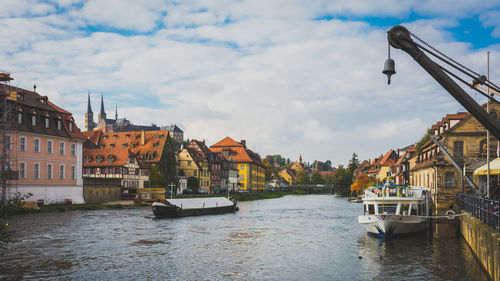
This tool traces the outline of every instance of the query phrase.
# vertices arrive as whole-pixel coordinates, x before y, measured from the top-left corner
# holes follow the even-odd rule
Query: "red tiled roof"
[[[223,154],[222,152],[225,148],[230,150],[230,155],[232,158],[233,162],[240,163],[253,163],[260,166],[263,166],[260,156],[256,153],[250,150],[245,148],[242,144],[235,141],[229,137],[227,137],[210,147],[210,151]]]
[[[100,148],[130,149],[134,154],[138,155],[138,158],[148,163],[155,163],[159,162],[162,156],[166,140],[170,132],[166,130],[136,132],[104,132],[100,131],[83,132],[84,135],[90,140],[92,144]],[[144,133],[144,144],[141,143],[142,139],[142,133]]]
[[[123,167],[128,160],[129,156],[134,154],[128,149],[120,149],[122,148],[116,149],[117,148],[111,149],[85,149],[83,157],[83,168],[94,167]],[[97,157],[99,156],[103,157],[102,162],[97,163]],[[109,157],[114,157],[114,160],[111,162],[109,161]]]

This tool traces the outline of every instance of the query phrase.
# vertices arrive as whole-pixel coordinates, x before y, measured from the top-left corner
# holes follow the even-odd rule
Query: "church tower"
[[[106,131],[106,114],[104,109],[103,96],[101,93],[101,107],[100,112],[98,115],[98,126],[105,131]]]
[[[92,131],[94,126],[93,117],[93,113],[91,108],[90,95],[90,91],[88,94],[88,106],[87,111],[84,116],[85,116],[85,130],[88,131]]]

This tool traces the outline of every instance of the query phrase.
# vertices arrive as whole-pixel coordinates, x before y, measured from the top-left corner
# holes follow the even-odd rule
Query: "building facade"
[[[210,147],[210,150],[214,152],[219,153],[226,159],[232,158],[238,170],[239,176],[238,181],[239,189],[241,190],[256,191],[265,191],[265,168],[259,155],[252,151],[246,148],[246,141],[236,142],[231,137],[227,137]]]
[[[18,192],[25,194],[29,193],[34,194],[27,201],[37,201],[41,204],[74,203],[84,203],[82,171],[82,158],[84,137],[75,123],[72,114],[50,102],[47,96],[42,96],[34,91],[27,90],[2,84],[0,87],[0,91],[9,93],[8,101],[11,117],[9,130],[4,130],[4,143],[1,144],[8,167],[9,177],[2,189],[2,197],[8,197]]]

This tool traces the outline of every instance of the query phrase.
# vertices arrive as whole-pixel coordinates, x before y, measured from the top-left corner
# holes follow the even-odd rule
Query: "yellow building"
[[[279,173],[279,177],[280,175],[289,185],[293,185],[293,184],[295,181],[295,171],[287,168],[283,168]]]
[[[210,150],[214,152],[220,152],[225,159],[229,159],[230,156],[237,167],[239,172],[238,181],[239,189],[251,191],[264,191],[265,187],[265,168],[259,155],[246,148],[246,144],[245,139],[238,143],[229,137],[227,137],[210,147]]]
[[[183,171],[185,177],[188,178],[193,177],[197,179],[199,183],[199,188],[209,191],[210,183],[210,176],[208,168],[208,161],[203,157],[195,150],[188,147],[181,150],[178,155],[178,168]]]
[[[463,180],[462,171],[458,171],[445,156],[439,147],[430,141],[422,147],[421,151],[417,156],[417,163],[411,170],[410,184],[424,186],[430,188],[434,205],[435,213],[443,215],[456,200],[456,193],[463,190],[466,185]],[[471,175],[475,167],[486,159],[486,151],[487,147],[486,130],[473,116],[467,113],[461,113],[457,114],[449,114],[431,127],[431,134],[437,136],[441,137],[440,141],[460,167],[466,167],[466,173]],[[497,141],[493,136],[489,139],[491,144],[490,153],[493,159],[496,155],[496,151]],[[500,105],[491,102],[489,111],[499,116],[500,110]]]

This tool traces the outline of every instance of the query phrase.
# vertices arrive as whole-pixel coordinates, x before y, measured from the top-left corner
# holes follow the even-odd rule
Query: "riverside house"
[[[84,137],[75,123],[71,113],[50,102],[48,96],[43,96],[36,92],[8,85],[1,84],[0,89],[3,96],[8,93],[7,103],[10,110],[10,126],[4,130],[5,156],[10,176],[2,190],[3,195],[9,196],[17,192],[34,194],[27,201],[36,201],[40,204],[65,203],[84,203],[82,172],[82,154]]]

